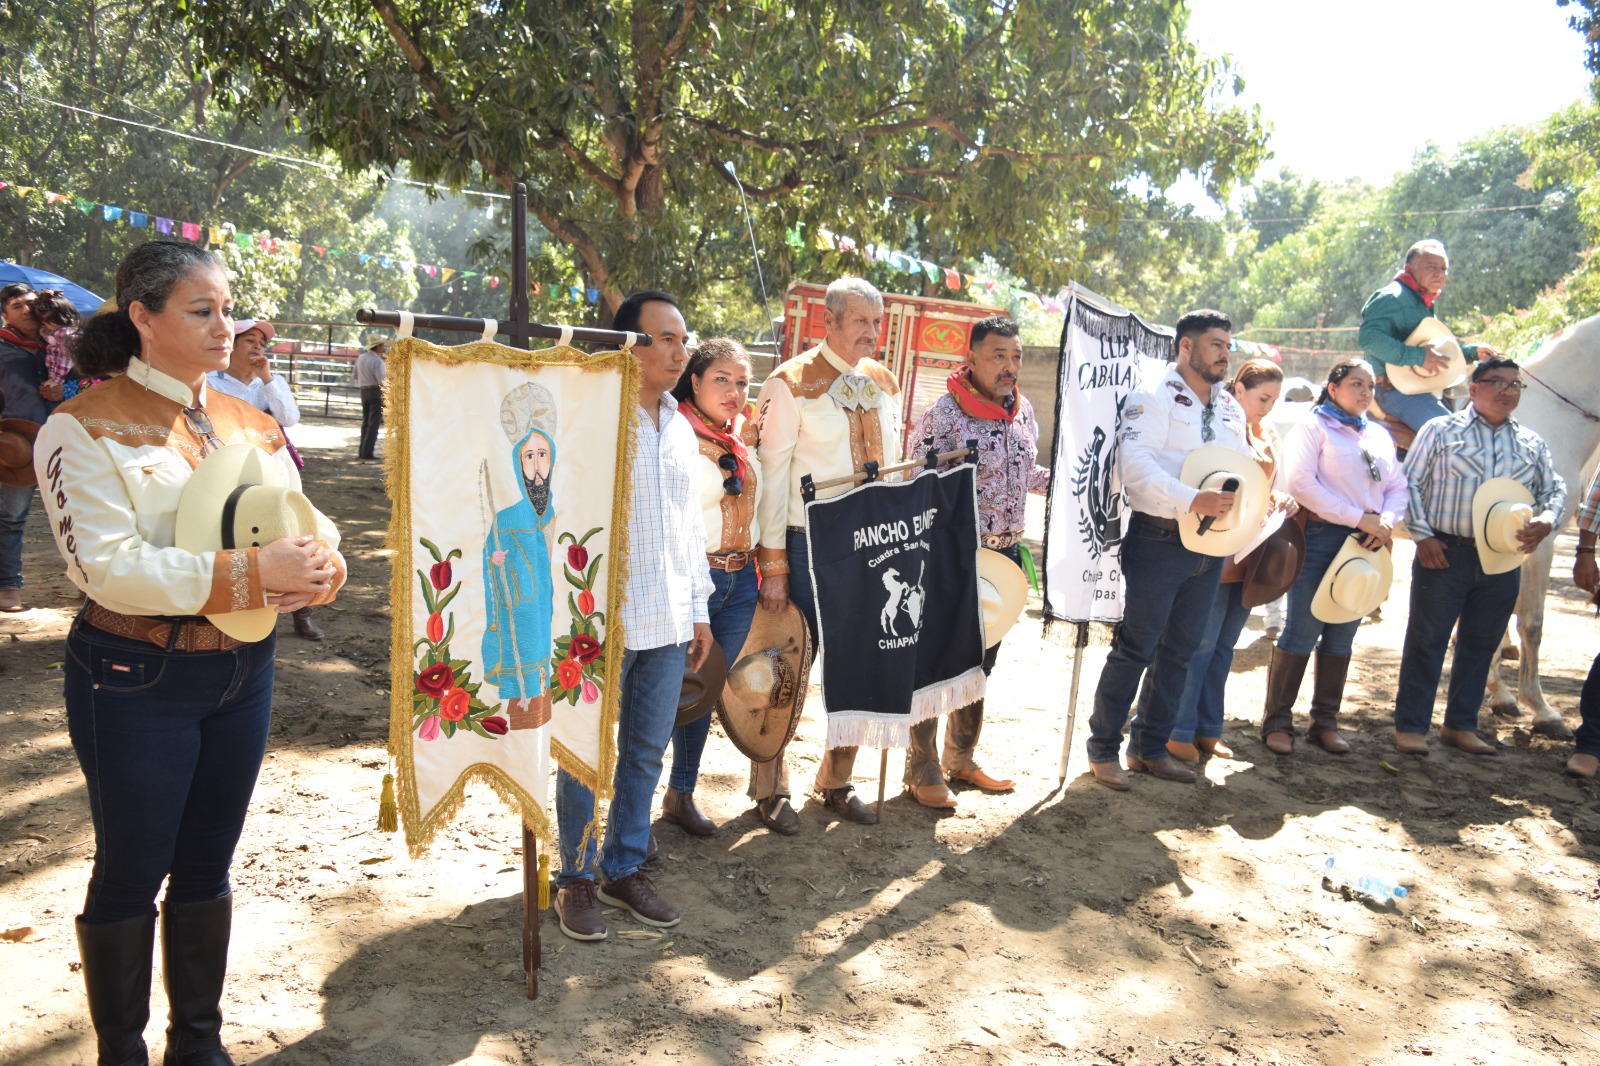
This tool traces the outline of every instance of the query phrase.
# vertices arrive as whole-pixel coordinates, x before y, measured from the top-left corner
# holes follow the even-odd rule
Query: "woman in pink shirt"
[[[1327,570],[1349,536],[1357,536],[1367,548],[1388,546],[1394,526],[1403,519],[1407,504],[1407,485],[1390,434],[1365,417],[1372,403],[1375,378],[1370,364],[1358,357],[1336,363],[1311,414],[1288,435],[1284,451],[1289,493],[1298,501],[1305,516],[1306,555],[1302,573],[1289,592],[1287,624],[1272,653],[1262,734],[1268,749],[1285,756],[1293,751],[1292,709],[1313,651],[1317,657],[1309,736],[1328,752],[1343,754],[1350,748],[1336,729],[1355,633],[1361,622],[1327,624],[1312,616],[1311,604]]]

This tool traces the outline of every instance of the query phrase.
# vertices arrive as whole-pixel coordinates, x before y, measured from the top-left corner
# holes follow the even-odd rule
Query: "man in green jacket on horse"
[[[1435,316],[1434,306],[1449,274],[1448,254],[1442,241],[1426,238],[1412,245],[1406,255],[1403,268],[1388,284],[1371,295],[1364,306],[1358,343],[1377,372],[1376,401],[1387,416],[1417,431],[1430,419],[1451,413],[1437,395],[1427,391],[1409,395],[1395,388],[1386,374],[1391,365],[1415,367],[1428,374],[1444,370],[1450,360],[1436,343],[1418,345],[1406,343],[1424,320]],[[1469,361],[1501,355],[1490,344],[1461,344],[1462,354]]]

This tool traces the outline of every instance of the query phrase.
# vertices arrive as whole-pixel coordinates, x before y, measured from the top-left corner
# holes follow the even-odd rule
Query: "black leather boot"
[[[148,1066],[148,1051],[142,1034],[148,1021],[155,920],[154,914],[116,923],[88,924],[80,918],[75,922],[90,1015],[98,1042],[98,1066]]]
[[[164,1066],[235,1066],[220,1040],[220,999],[226,973],[231,924],[231,893],[216,900],[198,903],[163,903],[161,935],[164,979],[170,1007]]]

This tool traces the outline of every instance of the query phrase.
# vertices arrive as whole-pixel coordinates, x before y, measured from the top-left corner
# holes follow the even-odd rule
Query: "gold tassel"
[[[386,773],[383,778],[379,812],[377,825],[380,832],[389,833],[397,832],[398,827],[398,812],[394,789],[394,778],[392,773]]]
[[[537,876],[538,880],[538,908],[541,912],[550,908],[550,858],[548,854],[540,854],[538,858]]]

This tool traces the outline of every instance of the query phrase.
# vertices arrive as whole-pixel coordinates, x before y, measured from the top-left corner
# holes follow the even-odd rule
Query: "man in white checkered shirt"
[[[695,670],[703,664],[712,642],[707,603],[713,588],[704,551],[706,536],[697,487],[698,444],[688,423],[678,415],[670,390],[688,364],[686,324],[672,295],[646,290],[629,296],[620,306],[612,324],[614,329],[650,334],[653,344],[634,349],[641,365],[640,404],[633,436],[634,450],[628,531],[629,569],[621,620],[625,645],[612,798],[596,883],[596,841],[585,833],[595,805],[592,790],[564,770],[558,772],[556,803],[561,863],[556,908],[562,933],[579,940],[600,940],[608,936],[600,901],[623,908],[644,924],[664,929],[679,924],[679,910],[658,894],[642,868],[648,857],[652,804],[676,715],[686,659]]]

